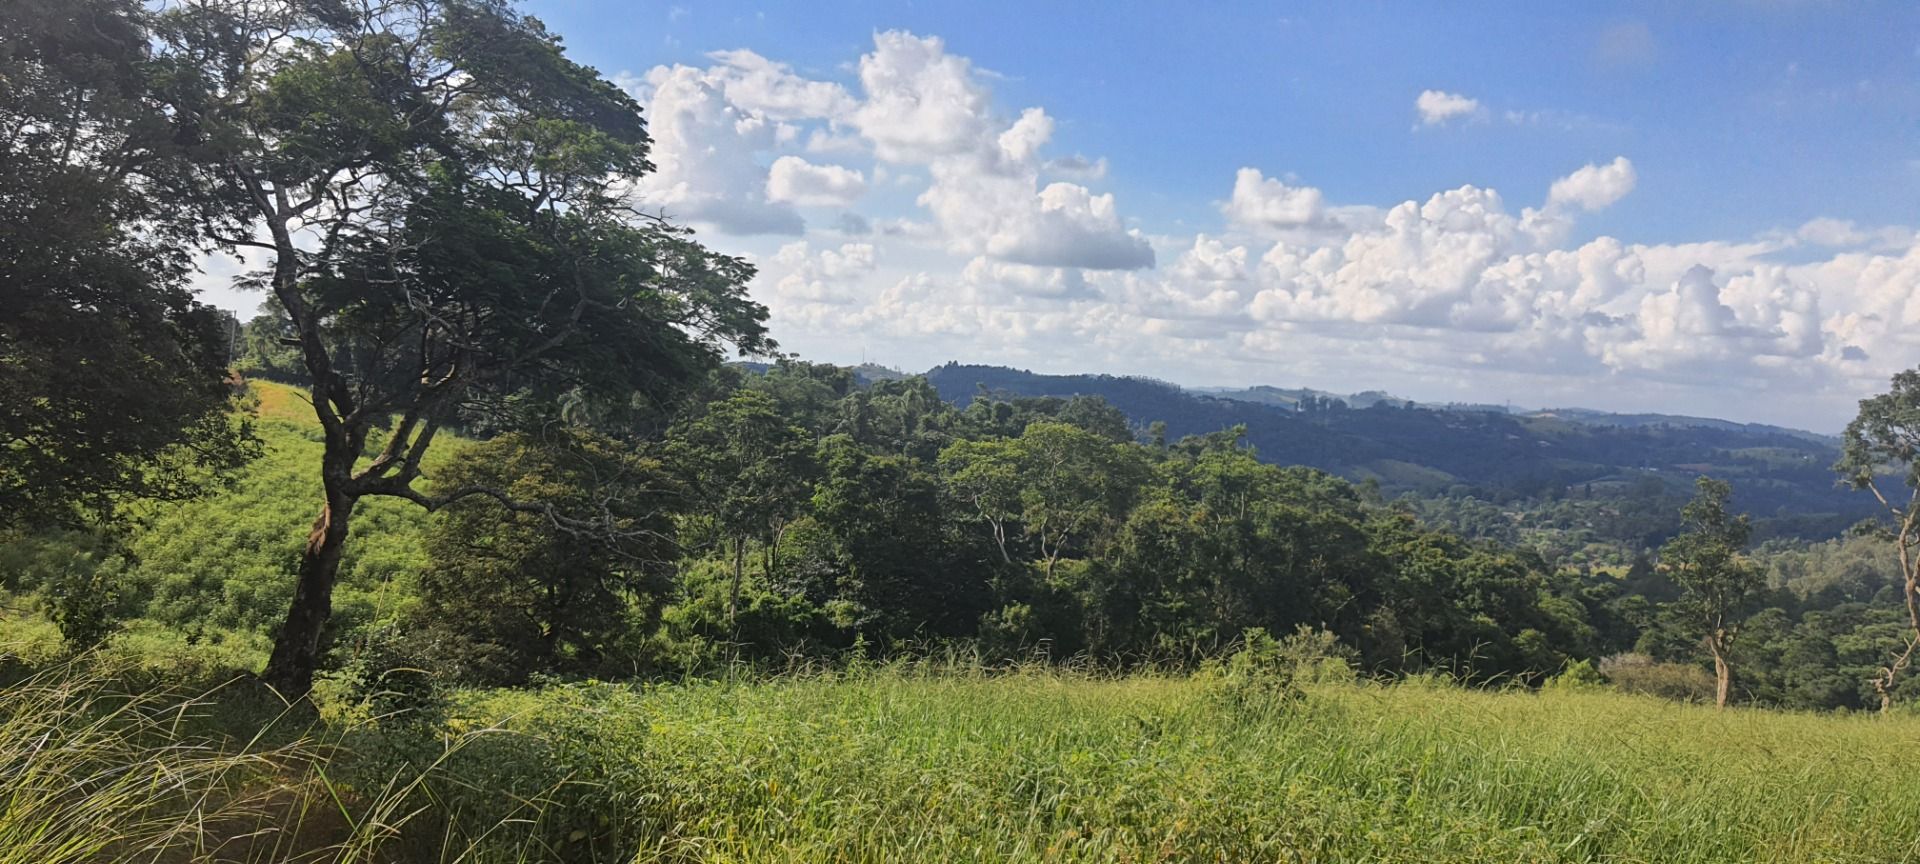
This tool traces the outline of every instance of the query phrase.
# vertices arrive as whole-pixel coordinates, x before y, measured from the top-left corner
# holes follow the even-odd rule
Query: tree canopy
[[[186,284],[197,239],[194,210],[175,206],[195,188],[182,159],[184,123],[154,95],[167,75],[150,51],[147,10],[131,0],[10,0],[0,12],[0,271],[6,275],[6,302],[0,304],[0,527],[48,522],[73,523],[112,516],[117,502],[130,497],[175,498],[205,491],[208,473],[242,464],[254,451],[248,431],[230,419],[227,364],[236,321],[195,301]]]
[[[1900,646],[1874,676],[1874,685],[1884,711],[1891,703],[1891,693],[1920,650],[1920,368],[1896,374],[1887,393],[1861,401],[1859,413],[1844,431],[1843,457],[1835,467],[1854,488],[1868,490],[1884,509],[1899,568],[1907,631]]]
[[[1724,708],[1730,695],[1731,679],[1730,650],[1746,616],[1751,613],[1763,587],[1761,571],[1742,556],[1752,533],[1747,517],[1730,512],[1731,486],[1725,482],[1702,476],[1697,483],[1698,495],[1681,511],[1686,530],[1661,547],[1661,561],[1682,593],[1672,608],[1686,620],[1686,626],[1697,634],[1713,659],[1716,675],[1716,705]]]
[[[768,351],[763,309],[743,295],[752,268],[739,259],[711,253],[677,227],[636,214],[625,202],[626,189],[649,169],[647,132],[636,102],[598,73],[569,59],[541,24],[494,0],[415,0],[367,5],[199,0],[166,8],[151,33],[170,85],[157,93],[172,113],[192,117],[193,167],[210,237],[231,248],[260,249],[272,263],[249,282],[272,293],[278,338],[296,349],[326,446],[319,467],[325,492],[268,674],[277,684],[301,692],[310,681],[334,581],[357,501],[368,496],[398,497],[433,509],[478,494],[517,511],[554,509],[480,483],[423,490],[421,460],[443,427],[473,416],[507,429],[551,416],[563,395],[620,409],[670,399],[720,358],[723,348]]]

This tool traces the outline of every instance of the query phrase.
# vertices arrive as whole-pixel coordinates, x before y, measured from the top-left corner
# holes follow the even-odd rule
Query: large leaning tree
[[[567,58],[555,37],[499,0],[182,0],[161,17],[157,34],[173,80],[171,109],[191,120],[198,160],[223,209],[209,229],[228,247],[260,253],[271,265],[252,279],[278,302],[288,343],[298,349],[325,444],[319,468],[325,494],[300,560],[294,595],[264,673],[269,683],[295,694],[308,690],[356,505],[368,496],[395,496],[434,510],[476,495],[546,519],[558,531],[618,530],[608,513],[566,513],[552,501],[522,500],[493,485],[423,485],[422,459],[447,423],[512,406],[555,405],[563,393],[617,404],[666,396],[702,374],[728,350],[766,352],[765,310],[744,295],[751,266],[700,247],[682,230],[634,211],[625,192],[646,172],[649,141],[637,103],[596,72]]]
[[[1884,713],[1890,707],[1895,686],[1920,653],[1920,368],[1895,374],[1889,392],[1861,401],[1858,416],[1845,428],[1842,459],[1834,467],[1852,487],[1869,491],[1886,511],[1899,568],[1907,629],[1900,646],[1871,679]]]
[[[117,503],[131,497],[170,498],[204,490],[205,468],[231,467],[249,456],[251,437],[228,417],[227,352],[230,319],[196,302],[187,286],[197,219],[174,202],[195,200],[192,173],[185,170],[178,119],[151,92],[163,73],[152,60],[147,11],[138,0],[0,0],[0,527],[98,520],[115,514]]]

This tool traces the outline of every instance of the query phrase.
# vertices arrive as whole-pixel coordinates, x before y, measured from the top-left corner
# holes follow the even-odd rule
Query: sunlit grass
[[[1235,678],[1218,672],[1118,677],[1044,667],[995,671],[953,662],[656,685],[579,683],[533,689],[454,692],[445,698],[327,689],[316,706],[289,705],[246,678],[189,698],[106,655],[54,666],[0,686],[0,863],[88,861],[1127,862],[1157,861],[1430,862],[1920,862],[1919,716],[1804,714],[1682,705],[1595,688],[1489,692],[1419,678],[1390,685]]]
[[[264,380],[253,380],[248,382],[248,390],[257,400],[254,413],[259,419],[285,421],[301,427],[317,426],[313,408],[305,391],[297,387]]]
[[[1913,743],[1920,740],[1920,720],[1711,710],[1604,692],[1486,693],[1432,684],[1311,686],[1305,700],[1247,704],[1220,699],[1213,684],[1184,678],[1099,679],[1059,674],[915,677],[886,673],[865,677],[663,687],[594,702],[592,724],[566,723],[571,735],[606,736],[594,769],[645,860],[700,861],[1853,861],[1920,861],[1920,809],[1898,803],[1920,800]],[[537,730],[556,696],[506,693],[474,697],[465,708],[476,718],[516,716]]]

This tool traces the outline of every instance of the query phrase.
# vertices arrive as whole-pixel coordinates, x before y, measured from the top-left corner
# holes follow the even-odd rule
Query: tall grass
[[[63,666],[0,688],[0,861],[318,861],[899,862],[903,861],[1920,862],[1920,719],[1707,709],[1590,688],[1487,692],[1421,679],[1390,685],[1236,677],[1234,672],[1116,676],[1046,667],[995,669],[934,663],[658,685],[575,683],[536,689],[459,692],[424,715],[368,715],[332,705],[308,715],[241,686],[190,698],[120,686],[97,669]]]
[[[686,685],[583,695],[503,693],[472,696],[465,709],[475,717],[515,715],[535,729],[557,699],[591,703],[594,717],[568,734],[605,736],[572,748],[597,753],[595,801],[620,827],[641,861],[1332,861],[1885,862],[1920,860],[1919,721],[1703,709],[1603,691],[1491,693],[1424,681],[1396,685],[1308,684],[1303,698],[1248,699],[1207,678],[1140,676],[1116,679],[1052,672],[923,676],[884,671],[860,676]]]
[[[208,851],[209,842],[227,826],[255,821],[272,801],[252,781],[272,773],[289,753],[276,748],[228,749],[179,733],[197,701],[120,692],[107,676],[68,664],[37,673],[7,686],[0,700],[0,862],[26,864],[94,861],[112,858],[166,860]]]
[[[435,814],[429,783],[473,739],[499,730],[479,729],[435,739],[434,754],[382,774],[354,770],[352,754],[343,745],[354,732],[316,724],[311,705],[286,703],[260,686],[241,680],[198,693],[153,683],[139,669],[90,656],[23,673],[0,655],[0,669],[14,673],[0,688],[0,864],[67,864],[71,862],[358,862],[404,860],[393,853],[401,848],[432,849],[431,861],[482,861],[486,839],[450,835]]]

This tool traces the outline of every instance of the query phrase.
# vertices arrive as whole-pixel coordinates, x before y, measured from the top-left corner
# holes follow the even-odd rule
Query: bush
[[[1544,685],[1545,689],[1560,690],[1577,690],[1594,688],[1606,684],[1606,678],[1589,659],[1580,659],[1568,662],[1560,673],[1549,679]]]
[[[1278,657],[1280,662],[1291,667],[1296,678],[1318,682],[1353,681],[1358,654],[1330,631],[1299,625],[1293,634],[1278,640]]]
[[[62,573],[49,585],[48,602],[49,616],[58,628],[67,647],[76,652],[94,648],[106,642],[120,627],[125,617],[118,588],[110,568],[98,566],[71,569]]]
[[[445,709],[450,677],[427,653],[421,639],[390,626],[373,629],[342,658],[336,668],[324,674],[316,687],[316,698],[337,719],[365,721],[414,715],[414,719],[435,718]]]
[[[0,591],[38,594],[47,619],[55,624],[67,649],[76,653],[99,646],[117,632],[130,611],[120,589],[125,567],[124,553],[114,536],[101,531],[54,531],[36,535],[0,534]]]
[[[1612,686],[1624,692],[1656,696],[1677,701],[1704,702],[1714,699],[1715,683],[1710,674],[1696,666],[1655,660],[1644,654],[1629,653],[1610,656],[1600,662],[1598,671]]]
[[[1304,697],[1303,683],[1353,680],[1352,651],[1330,632],[1301,626],[1291,635],[1277,640],[1263,628],[1246,629],[1237,649],[1223,663],[1210,663],[1202,668],[1199,678],[1208,683],[1211,698],[1236,715],[1258,717],[1292,705]]]

